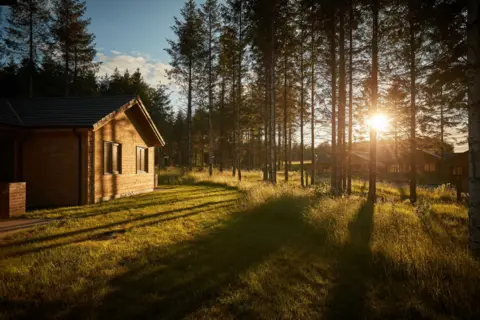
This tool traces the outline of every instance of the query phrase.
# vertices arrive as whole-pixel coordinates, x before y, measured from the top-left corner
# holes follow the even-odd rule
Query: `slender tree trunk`
[[[268,109],[269,105],[268,74],[268,70],[266,61],[264,61],[265,65],[265,97],[264,120],[264,132],[265,154],[265,159],[264,164],[265,162],[264,171],[264,181],[268,181],[269,179],[269,147],[268,149],[269,143],[269,119],[268,121],[269,115]]]
[[[280,121],[278,121],[277,132],[278,137],[277,150],[277,170],[280,171],[282,162],[281,160],[282,136],[282,122]]]
[[[443,86],[441,90],[440,105],[440,123],[441,147],[441,159],[444,160],[445,160],[445,156],[444,137],[444,124],[445,126],[444,115],[443,96]]]
[[[208,117],[209,133],[209,176],[213,176],[213,146],[214,142],[213,135],[213,118],[212,120],[213,114],[213,69],[212,62],[213,58],[212,53],[213,47],[212,49],[213,37],[213,27],[212,16],[210,12],[208,19],[209,19],[208,26],[209,24],[209,33],[208,37],[209,37],[208,43],[209,47],[208,56],[209,54],[208,61],[208,73],[209,71],[208,80],[208,93],[209,113]]]
[[[35,68],[34,65],[34,54],[33,49],[34,45],[33,40],[33,5],[32,0],[29,0],[29,11],[30,15],[29,22],[29,32],[30,30],[29,39],[29,97],[33,99],[33,76]]]
[[[187,116],[187,120],[188,142],[188,170],[192,172],[192,88],[192,81],[193,83],[192,75],[193,63],[192,58],[190,58],[188,70],[188,87]]]
[[[414,19],[412,5],[413,7],[413,2],[409,2],[409,20],[410,52],[410,74],[411,86],[410,123],[410,199],[411,203],[416,203],[417,198],[416,189],[416,185],[417,179],[416,174],[416,163],[415,159],[416,151],[416,61],[415,63],[416,57]]]
[[[338,126],[338,145],[339,149],[338,151],[339,157],[338,161],[339,169],[339,192],[343,194],[344,193],[345,161],[345,121],[346,99],[346,77],[345,54],[345,32],[344,13],[345,15],[344,5],[342,4],[340,8],[340,14],[339,59],[339,82],[340,80],[339,89]]]
[[[284,93],[284,120],[283,118],[284,126],[284,176],[285,182],[288,182],[288,174],[289,170],[288,165],[288,154],[289,154],[287,146],[287,135],[288,113],[288,109],[287,86],[287,75],[288,59],[288,55],[289,54],[285,53],[284,58]]]
[[[469,76],[469,90],[468,94],[469,110],[469,135],[468,139],[469,149],[469,244],[470,248],[475,254],[479,254],[480,250],[480,166],[476,167],[480,162],[480,58],[480,3],[476,0],[468,0],[468,48]]]
[[[276,121],[275,84],[275,63],[276,59],[275,46],[275,17],[276,11],[274,6],[272,11],[271,30],[271,50],[270,73],[270,93],[271,99],[270,103],[271,117],[271,157],[272,173],[271,182],[276,185],[276,138],[275,131]]]
[[[220,172],[223,172],[224,168],[224,159],[225,137],[225,131],[224,126],[225,116],[224,111],[225,105],[225,76],[222,76],[221,92],[220,99],[220,121],[219,125],[220,129],[220,151],[219,168]]]
[[[69,68],[70,60],[69,62],[70,56],[70,46],[69,37],[67,36],[64,43],[65,47],[64,46],[65,63],[64,67],[65,85],[65,96],[69,97]],[[66,21],[64,26],[65,30],[65,34],[69,34],[69,30],[68,25],[70,22],[70,15],[68,6],[68,4],[66,9],[67,11],[66,17],[67,21]]]
[[[74,95],[76,95],[78,94],[77,89],[78,68],[78,57],[77,48],[75,45],[73,49],[74,53],[74,59],[73,63],[74,67],[73,73],[72,90]]]
[[[352,158],[351,156],[352,152],[353,141],[353,0],[350,1],[349,22],[349,116],[348,139],[348,147],[347,182],[347,194],[351,195],[352,191],[352,166],[351,162]]]
[[[337,159],[336,136],[336,46],[335,39],[336,35],[335,24],[335,12],[333,10],[331,20],[330,40],[331,70],[331,83],[332,105],[331,128],[332,132],[331,145],[331,190],[333,194],[338,195],[337,172]]]
[[[289,157],[288,170],[291,171],[292,169],[292,134],[292,124],[290,121],[289,128],[288,149]]]
[[[394,127],[394,143],[395,161],[395,167],[394,172],[397,172],[397,166],[399,165],[398,152],[398,122],[396,117],[395,116]],[[397,110],[397,108],[394,109]]]
[[[233,141],[232,168],[232,177],[236,177],[236,167],[237,163],[236,159],[237,151],[236,139],[237,127],[236,129],[237,122],[237,118],[236,95],[236,75],[235,68],[236,70],[235,62],[232,66],[232,86],[231,90],[232,90],[231,94],[233,118]]]
[[[300,164],[301,186],[305,188],[304,173],[304,56],[303,58],[304,52],[303,48],[304,34],[303,25],[301,32],[300,55],[300,86],[301,90],[300,95]]]
[[[316,166],[315,143],[315,87],[316,83],[315,74],[315,65],[316,61],[315,48],[315,19],[312,20],[311,51],[311,62],[312,66],[311,83],[311,159],[312,157],[311,164],[311,184],[313,185],[315,184],[316,170]],[[313,6],[312,9],[313,12]]]
[[[443,161],[440,161],[438,171],[439,169],[440,175],[439,173],[440,182],[443,183],[447,180],[445,180],[446,176],[446,173],[444,169],[446,169],[444,165],[445,161],[445,156],[444,135],[444,116],[443,95],[443,87],[441,88],[440,99],[440,144],[441,142],[440,150],[441,160]]]
[[[373,23],[372,46],[372,101],[369,114],[371,118],[376,115],[377,110],[378,70],[378,15],[379,5],[378,0],[373,0]],[[376,135],[376,131],[372,125],[370,131],[370,156],[369,179],[369,188],[368,199],[373,202],[376,202]]]
[[[238,144],[236,152],[236,158],[238,174],[238,180],[241,181],[242,177],[241,169],[242,163],[241,149],[241,145],[240,118],[240,113],[242,101],[242,62],[243,52],[242,48],[243,44],[242,33],[243,33],[242,26],[242,1],[240,1],[239,22],[239,43],[240,49],[239,47],[238,66],[238,95],[236,124],[236,128],[237,142]]]

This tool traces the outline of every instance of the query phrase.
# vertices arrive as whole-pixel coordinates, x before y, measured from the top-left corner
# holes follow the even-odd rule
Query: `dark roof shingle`
[[[17,126],[21,126],[23,123],[15,112],[9,101],[5,100],[0,100],[0,124],[12,125]]]
[[[71,97],[49,98],[20,99],[0,100],[0,123],[11,125],[21,125],[29,127],[90,127],[111,113],[119,109],[124,105],[129,103],[136,98],[133,94],[129,96],[111,96],[89,97]]]

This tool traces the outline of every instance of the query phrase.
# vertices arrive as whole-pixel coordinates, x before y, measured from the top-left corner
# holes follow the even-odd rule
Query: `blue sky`
[[[137,51],[149,54],[152,58],[167,61],[169,56],[163,50],[166,46],[166,38],[172,38],[173,34],[170,27],[172,25],[174,16],[179,16],[183,1],[177,0],[87,0],[87,16],[92,19],[90,29],[95,33],[97,46],[99,48],[103,48],[104,52],[109,53],[113,50],[125,53]]]
[[[87,0],[87,10],[86,15],[91,18],[90,30],[95,34],[98,53],[97,59],[102,62],[99,74],[111,74],[116,66],[121,73],[127,68],[132,72],[139,68],[148,83],[155,86],[160,82],[168,84],[165,71],[169,63],[169,55],[163,50],[168,46],[166,39],[174,39],[171,29],[175,16],[179,17],[181,8],[184,4],[184,0]],[[172,97],[175,103],[178,104],[178,97],[176,93]]]

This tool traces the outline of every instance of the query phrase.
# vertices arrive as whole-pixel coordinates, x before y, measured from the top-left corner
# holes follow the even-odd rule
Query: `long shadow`
[[[99,318],[140,318],[179,319],[190,315],[201,307],[212,305],[225,289],[238,282],[241,273],[261,263],[285,245],[296,245],[301,250],[306,247],[321,246],[326,237],[324,232],[314,229],[304,221],[302,213],[309,205],[308,199],[291,197],[273,200],[248,211],[233,214],[230,220],[221,227],[208,234],[167,248],[163,247],[152,248],[138,253],[138,258],[123,262],[129,267],[129,271],[111,280],[109,293],[94,314]],[[89,306],[81,306],[70,312],[76,315],[89,313]],[[253,314],[241,314],[242,317],[251,318]]]
[[[329,307],[328,318],[333,319],[363,319],[368,318],[368,314],[366,298],[367,290],[367,283],[371,277],[370,267],[372,256],[370,245],[373,228],[373,213],[374,207],[371,202],[365,202],[358,212],[354,220],[349,225],[349,239],[347,244],[340,250],[336,267],[337,274],[336,279],[336,283],[333,288],[329,293],[327,299],[327,304]]]
[[[223,191],[215,190],[213,191],[208,191],[195,193],[191,193],[187,196],[183,196],[179,199],[178,195],[172,197],[162,198],[160,194],[158,199],[147,201],[142,201],[138,202],[136,201],[117,206],[116,206],[115,210],[110,210],[106,209],[100,210],[94,213],[89,213],[74,215],[69,215],[65,218],[70,219],[75,219],[88,218],[97,216],[102,215],[112,214],[129,209],[137,210],[139,209],[170,204],[175,201],[187,201],[202,198],[213,196],[226,196],[234,194],[230,191]]]
[[[101,230],[108,229],[136,222],[144,221],[148,221],[161,216],[172,214],[183,211],[196,211],[200,212],[207,207],[214,205],[233,205],[237,200],[229,200],[227,201],[213,201],[190,207],[184,208],[180,208],[172,210],[160,212],[155,214],[145,215],[139,216],[131,219],[127,219],[94,227],[88,228],[57,234],[36,238],[13,242],[8,244],[0,245],[0,249],[6,249],[14,247],[18,247],[30,244],[35,244],[43,242],[66,238]],[[26,252],[20,251],[23,255]],[[5,255],[1,256],[5,258]]]
[[[221,189],[207,191],[203,190],[195,191],[181,191],[174,193],[163,193],[159,190],[154,192],[127,198],[118,199],[87,206],[60,208],[48,211],[48,214],[52,214],[59,215],[59,218],[77,218],[92,217],[104,214],[114,213],[128,209],[136,209],[145,207],[170,203],[175,199],[181,197],[180,201],[198,198],[215,193],[218,193],[224,195],[229,192]],[[42,213],[34,213],[34,214],[24,216],[27,217],[43,217]],[[180,196],[183,194],[188,194],[187,197]],[[153,200],[152,197],[156,197]]]
[[[120,229],[96,232],[84,237],[71,239],[59,243],[55,243],[50,245],[45,245],[37,247],[29,248],[23,248],[6,253],[0,256],[2,258],[20,257],[21,256],[32,253],[40,252],[45,250],[57,248],[72,244],[84,242],[90,240],[94,240],[101,239],[99,240],[107,239],[116,234],[122,234],[137,228],[146,227],[184,218],[190,217],[202,213],[206,213],[210,211],[203,208],[197,210],[191,211],[185,214],[173,216],[174,217],[164,218],[158,219],[140,224],[134,225],[130,227]],[[231,207],[231,204],[224,204],[226,205],[217,206],[212,209],[213,210]]]

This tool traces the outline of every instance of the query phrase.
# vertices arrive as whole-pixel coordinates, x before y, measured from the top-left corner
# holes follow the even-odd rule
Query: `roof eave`
[[[143,103],[139,97],[136,98],[136,99],[139,106],[143,114],[147,120],[158,141],[156,142],[159,142],[153,145],[156,147],[161,147],[165,146],[165,144],[164,140],[153,121],[150,116]]]
[[[112,120],[117,115],[122,112],[126,111],[135,105],[136,103],[137,98],[135,98],[121,106],[120,108],[108,114],[104,117],[95,123],[92,126],[94,130],[96,130],[100,128]]]
[[[97,122],[93,125],[93,129],[96,130],[100,128],[106,124],[114,118],[118,114],[126,111],[136,105],[138,105],[142,113],[149,124],[150,127],[154,134],[157,141],[151,146],[157,147],[161,147],[165,146],[165,142],[164,142],[163,138],[159,132],[150,116],[147,111],[140,98],[138,96],[133,99],[125,104],[115,111],[109,114]]]

